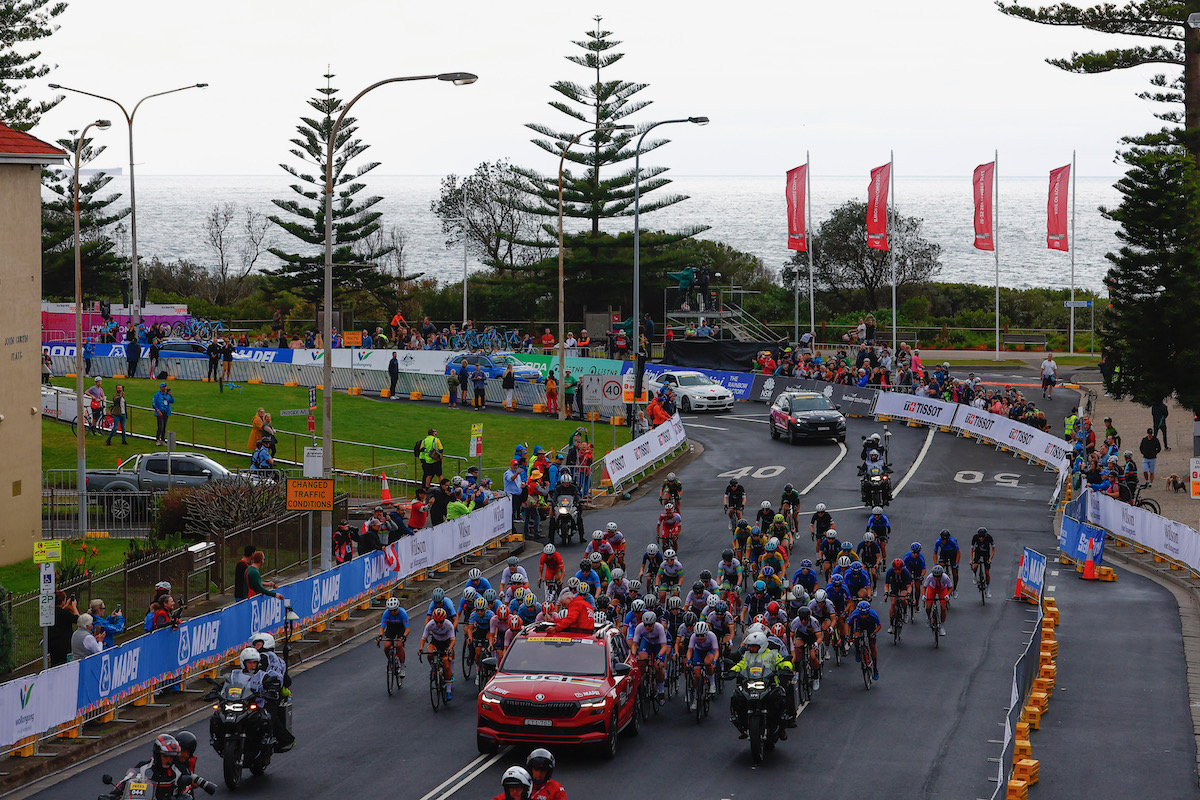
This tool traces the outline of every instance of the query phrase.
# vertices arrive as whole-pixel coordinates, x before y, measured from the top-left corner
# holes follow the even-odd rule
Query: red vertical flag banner
[[[1050,171],[1049,191],[1047,211],[1047,247],[1054,250],[1069,251],[1068,232],[1069,217],[1068,212],[1070,173],[1070,164]]]
[[[867,214],[866,223],[868,238],[868,247],[879,250],[889,250],[887,235],[888,211],[888,197],[891,163],[871,170],[871,179],[868,189]]]
[[[975,170],[973,175],[975,248],[981,250],[994,251],[993,228],[993,179],[995,162],[979,165]]]
[[[805,198],[807,164],[787,171],[786,193],[788,222],[788,249],[800,251],[807,251],[806,239]]]

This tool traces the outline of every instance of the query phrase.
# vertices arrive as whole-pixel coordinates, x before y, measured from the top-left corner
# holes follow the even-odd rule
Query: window
[[[792,412],[817,411],[831,411],[836,410],[832,404],[824,396],[818,395],[817,396],[799,397],[792,398],[791,405]]]
[[[168,474],[168,467],[166,458],[152,458],[147,460],[146,465],[146,471],[152,473],[164,475]]]
[[[204,466],[197,462],[187,458],[174,458],[172,461],[172,470],[174,475],[182,477],[199,477],[203,475]]]
[[[685,375],[680,377],[679,381],[679,385],[684,386],[699,386],[712,385],[714,382],[706,376],[702,375]]]
[[[609,639],[612,650],[612,661],[614,664],[623,662],[627,660],[629,655],[629,649],[626,641],[623,636],[614,636]]]

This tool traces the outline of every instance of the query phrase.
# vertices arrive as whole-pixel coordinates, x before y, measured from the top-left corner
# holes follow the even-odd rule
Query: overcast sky
[[[1093,77],[1065,73],[1043,62],[1045,57],[1112,46],[1120,39],[1070,28],[1051,28],[1004,17],[989,0],[861,0],[852,4],[811,1],[758,3],[595,0],[591,3],[481,2],[421,3],[384,0],[208,0],[202,4],[148,0],[71,0],[58,33],[42,43],[45,61],[58,65],[47,80],[133,102],[147,94],[201,81],[211,87],[149,100],[136,116],[136,157],[140,174],[278,174],[296,125],[329,64],[345,99],[381,78],[461,70],[481,76],[472,87],[428,82],[384,86],[355,105],[361,135],[384,174],[460,174],[481,161],[505,157],[549,172],[558,165],[530,142],[529,121],[573,132],[582,126],[546,105],[559,96],[548,87],[555,80],[589,81],[588,71],[565,60],[599,13],[626,55],[606,76],[650,84],[636,97],[654,101],[633,118],[639,123],[690,115],[708,115],[713,124],[669,128],[674,143],[650,158],[682,175],[780,175],[812,152],[814,175],[865,175],[895,150],[896,175],[966,175],[999,148],[1001,175],[1042,175],[1068,161],[1074,147],[1080,176],[1121,174],[1113,159],[1121,136],[1159,128],[1151,104],[1133,97],[1155,70],[1149,67]],[[33,133],[51,141],[117,109],[101,101],[71,94]],[[95,166],[122,166],[127,156],[124,122],[97,137],[111,147]],[[35,95],[50,93],[42,82],[31,89]]]

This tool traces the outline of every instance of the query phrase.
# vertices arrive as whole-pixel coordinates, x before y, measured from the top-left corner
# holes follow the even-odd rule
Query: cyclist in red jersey
[[[563,581],[565,567],[562,557],[557,553],[554,544],[545,544],[542,554],[539,558],[538,584],[539,588],[546,583],[557,583],[560,588]]]
[[[664,512],[658,517],[658,531],[661,539],[664,543],[662,547],[677,549],[678,540],[681,528],[681,516],[675,511],[673,503],[667,503],[664,508]]]

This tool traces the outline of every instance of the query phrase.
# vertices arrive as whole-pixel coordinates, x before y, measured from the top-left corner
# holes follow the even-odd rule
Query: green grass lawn
[[[432,427],[437,430],[448,455],[466,456],[472,423],[484,424],[483,468],[502,469],[511,458],[515,444],[519,442],[551,448],[564,447],[575,428],[583,424],[590,433],[592,423],[563,422],[508,413],[480,413],[465,409],[454,410],[408,401],[380,401],[338,393],[334,397],[334,439],[363,445],[335,444],[335,467],[362,470],[400,463],[413,465],[412,445]],[[277,457],[302,461],[303,447],[312,444],[305,416],[283,417],[279,411],[308,407],[308,388],[244,384],[242,392],[219,392],[215,384],[191,381],[170,381],[175,402],[170,425],[181,448],[194,443],[247,451],[247,457],[214,454],[217,461],[230,467],[248,467],[249,424],[259,406],[273,415],[272,423],[280,433]],[[43,468],[74,468],[76,448],[68,426],[48,421],[43,423]],[[118,455],[163,449],[143,440],[136,445],[106,447],[100,437],[87,436],[89,463],[115,468]],[[159,381],[146,379],[123,379],[129,404],[149,408]],[[153,412],[136,408],[132,410],[132,431],[153,433]],[[596,423],[597,456],[612,448],[613,438],[610,425]],[[617,429],[617,445],[629,441],[629,428]],[[110,398],[116,382],[105,378],[103,388]],[[73,387],[73,379],[56,379],[55,384]],[[320,410],[318,406],[317,443],[320,444]],[[183,415],[194,415],[208,419],[192,419]],[[225,425],[224,419],[241,425]]]
[[[31,558],[17,563],[0,566],[0,585],[14,594],[20,594],[37,590],[39,581],[39,571]],[[129,540],[122,538],[88,539],[87,543],[89,550],[94,547],[97,551],[91,562],[91,569],[95,572],[100,572],[125,561]],[[73,561],[81,555],[80,548],[82,540],[63,540],[63,562]]]

